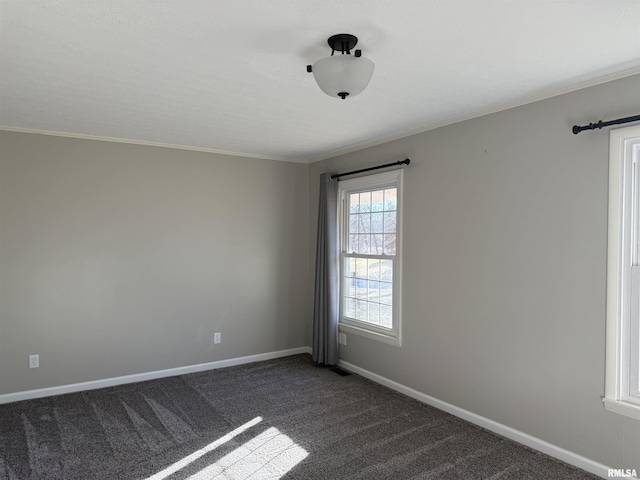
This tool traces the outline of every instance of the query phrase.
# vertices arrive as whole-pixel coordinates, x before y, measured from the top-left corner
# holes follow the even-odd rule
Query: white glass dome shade
[[[362,92],[370,82],[374,69],[374,63],[367,58],[362,57],[349,54],[337,54],[322,59],[313,64],[312,69],[315,80],[323,92],[332,97],[339,97],[343,99],[355,96]]]

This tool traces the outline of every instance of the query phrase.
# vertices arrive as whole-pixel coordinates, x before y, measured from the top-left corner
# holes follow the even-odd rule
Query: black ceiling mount
[[[356,36],[349,34],[338,34],[330,37],[329,36],[328,43],[332,50],[332,56],[335,51],[341,51],[339,52],[350,54],[350,52],[353,48],[357,44],[358,40]]]
[[[333,49],[331,53],[332,57],[337,50],[343,54],[351,54],[351,51],[358,41],[356,36],[349,34],[337,34],[328,38],[328,44]],[[354,51],[355,57],[361,57],[361,50],[358,49]],[[307,65],[306,69],[308,73],[313,73],[312,65]],[[349,93],[344,94],[340,93],[338,94],[344,100]]]

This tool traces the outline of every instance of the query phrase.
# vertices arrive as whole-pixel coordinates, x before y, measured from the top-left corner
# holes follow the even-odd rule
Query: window
[[[402,169],[339,182],[340,202],[339,227],[341,251],[340,320],[340,330],[362,335],[395,345],[401,345],[400,315],[400,286]]]
[[[607,272],[606,384],[604,401],[606,409],[640,420],[640,126],[634,126],[610,131],[609,197],[608,257]]]

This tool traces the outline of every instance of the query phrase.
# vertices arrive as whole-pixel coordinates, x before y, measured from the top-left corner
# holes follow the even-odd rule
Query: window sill
[[[636,420],[640,420],[640,405],[637,405],[619,400],[615,400],[608,398],[602,398],[606,410],[612,412],[636,419]]]
[[[400,338],[398,337],[387,335],[369,330],[364,328],[359,327],[343,323],[338,323],[339,331],[353,334],[358,335],[388,344],[398,347],[401,347],[402,342]]]

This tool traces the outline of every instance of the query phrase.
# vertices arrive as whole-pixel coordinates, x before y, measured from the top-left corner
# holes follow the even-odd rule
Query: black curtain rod
[[[627,123],[636,121],[640,121],[640,114],[635,116],[627,117],[609,121],[605,122],[601,120],[596,123],[591,123],[588,125],[583,126],[573,125],[572,131],[575,135],[585,130],[593,130],[597,128],[600,129],[606,126]]]
[[[344,176],[360,173],[379,169],[393,166],[402,165],[409,165],[411,159],[407,158],[404,160],[395,162],[387,164],[358,170],[344,173],[331,175],[330,179],[338,178]]]

